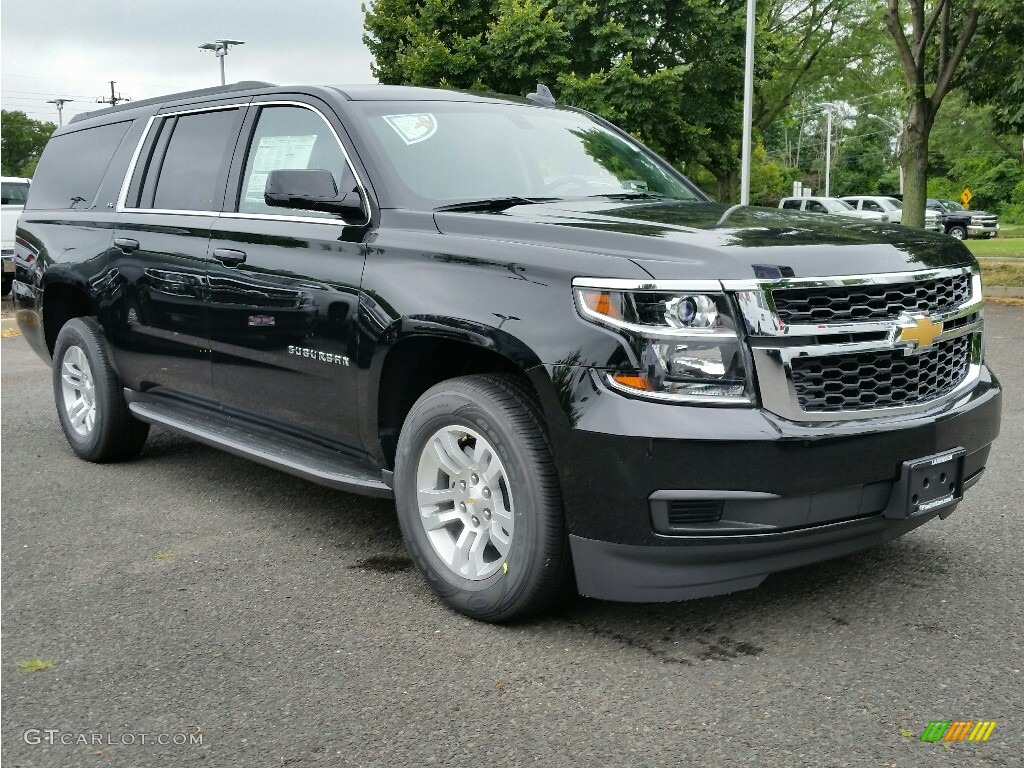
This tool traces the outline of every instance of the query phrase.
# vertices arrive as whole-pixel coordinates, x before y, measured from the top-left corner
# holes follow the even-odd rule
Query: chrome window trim
[[[355,167],[339,135],[322,111],[316,107],[302,102],[287,100],[261,101],[257,102],[249,101],[190,108],[169,112],[160,112],[150,117],[136,147],[118,195],[115,211],[119,213],[123,212],[240,218],[327,224],[338,226],[366,226],[371,222],[370,198],[365,185]],[[327,219],[316,217],[267,214],[251,214],[234,211],[205,211],[166,209],[151,209],[128,207],[126,201],[129,186],[135,173],[142,149],[156,120],[183,115],[242,108],[252,106],[292,106],[308,109],[318,115],[329,129],[340,149],[361,193],[366,221],[361,223],[347,222],[340,219]]]
[[[219,214],[218,218],[233,219],[243,219],[277,221],[285,221],[336,226],[344,227],[349,226],[366,226],[369,222],[358,224],[347,222],[341,219],[329,219],[317,217],[301,216],[294,216],[271,214],[263,214],[232,212],[223,212]]]
[[[151,130],[152,126],[156,119],[155,115],[149,118],[135,149],[119,191],[114,211],[120,213],[126,210],[125,204],[131,180],[133,178],[135,171],[142,149]]]

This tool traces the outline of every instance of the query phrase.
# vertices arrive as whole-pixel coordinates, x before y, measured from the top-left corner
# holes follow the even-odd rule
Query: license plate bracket
[[[934,455],[904,462],[902,466],[900,486],[902,484],[905,503],[901,515],[899,509],[893,510],[896,514],[890,515],[896,517],[910,517],[931,512],[939,508],[959,502],[963,495],[963,459],[966,452],[962,447]]]

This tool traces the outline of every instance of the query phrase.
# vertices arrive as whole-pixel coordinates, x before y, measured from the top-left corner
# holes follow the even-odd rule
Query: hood
[[[973,264],[973,257],[961,242],[933,232],[851,218],[798,213],[774,208],[730,206],[713,203],[673,201],[615,201],[588,199],[515,206],[499,213],[463,212],[437,212],[434,219],[441,234],[537,244],[628,258],[656,279],[743,279],[766,273],[798,277],[868,274]]]

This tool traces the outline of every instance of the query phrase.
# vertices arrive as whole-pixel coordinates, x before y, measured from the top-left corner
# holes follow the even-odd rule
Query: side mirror
[[[330,171],[317,169],[306,169],[302,170],[274,170],[269,172],[265,187],[264,200],[268,206],[292,209],[325,211],[338,214],[344,219],[363,220],[366,216],[363,198],[358,189],[340,196],[333,175]]]

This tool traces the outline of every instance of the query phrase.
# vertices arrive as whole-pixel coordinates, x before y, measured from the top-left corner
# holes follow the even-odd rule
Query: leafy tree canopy
[[[562,102],[584,107],[609,118],[676,164],[700,163],[719,176],[732,175],[738,166],[737,140],[740,132],[744,21],[742,0],[697,0],[685,4],[667,0],[378,0],[366,7],[366,33],[364,39],[374,57],[374,73],[382,83],[479,89],[525,95],[540,81],[549,85]]]
[[[50,136],[57,127],[54,123],[38,121],[30,118],[23,112],[3,110],[0,114],[0,163],[3,175],[12,176],[31,176],[34,171],[36,163]]]

